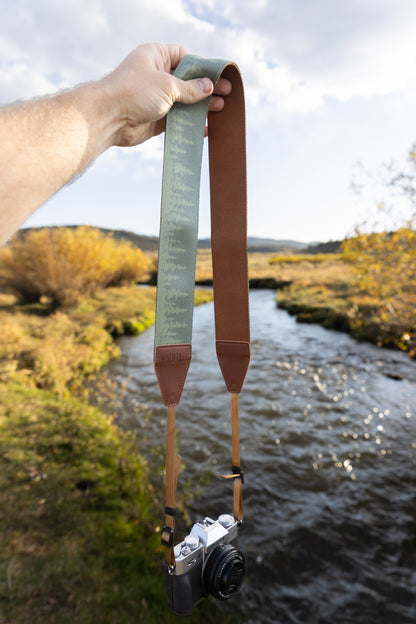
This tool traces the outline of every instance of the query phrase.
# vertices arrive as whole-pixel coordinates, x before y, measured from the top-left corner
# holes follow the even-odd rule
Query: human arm
[[[0,109],[0,245],[45,201],[79,174],[110,146],[134,146],[163,131],[166,114],[176,100],[188,105],[201,100],[212,94],[213,84],[208,78],[183,82],[171,74],[187,51],[179,45],[146,44],[138,47],[112,72],[102,79],[54,96]],[[212,96],[210,110],[220,110],[223,106],[223,98],[231,89],[228,81],[220,81],[217,88],[218,96]]]

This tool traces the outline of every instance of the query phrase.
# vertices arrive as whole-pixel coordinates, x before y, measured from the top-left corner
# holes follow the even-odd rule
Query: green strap
[[[162,185],[161,216],[158,269],[157,310],[155,328],[155,346],[192,343],[192,328],[196,257],[197,249],[200,181],[204,134],[210,97],[201,102],[191,105],[175,104],[167,114]],[[215,84],[228,62],[224,60],[207,59],[187,54],[179,64],[174,75],[181,79],[186,80],[208,76]]]

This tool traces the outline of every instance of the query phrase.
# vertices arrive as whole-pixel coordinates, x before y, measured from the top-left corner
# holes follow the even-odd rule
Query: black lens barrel
[[[244,557],[240,551],[230,544],[220,544],[211,553],[205,566],[203,577],[206,591],[219,600],[226,600],[239,590],[243,581],[246,569]]]

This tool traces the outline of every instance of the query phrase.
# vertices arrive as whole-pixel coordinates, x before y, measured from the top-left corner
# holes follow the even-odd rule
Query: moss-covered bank
[[[0,527],[0,623],[5,624],[93,624],[125,624],[174,622],[178,620],[166,612],[164,582],[160,571],[161,548],[158,527],[161,511],[155,508],[146,463],[138,453],[135,441],[115,426],[99,411],[72,397],[58,398],[54,393],[3,383],[0,387],[0,486],[1,490]],[[206,602],[196,609],[189,622],[231,621],[231,615],[218,614],[216,605]]]
[[[86,376],[97,373],[110,359],[119,356],[119,349],[114,339],[122,335],[132,335],[140,333],[155,321],[155,288],[135,287],[108,288],[97,293],[94,297],[84,298],[76,307],[55,309],[47,299],[38,304],[19,305],[13,296],[0,295],[0,322],[2,329],[2,339],[0,343],[0,382],[17,381],[22,384],[54,391],[61,395],[81,387]],[[195,305],[211,301],[212,291],[200,290],[195,293]]]
[[[376,298],[357,293],[347,282],[337,282],[326,284],[311,284],[305,285],[295,282],[289,287],[277,293],[277,306],[296,316],[298,322],[317,323],[326,328],[349,333],[358,340],[370,342],[380,347],[397,348],[407,352],[410,357],[416,357],[415,340],[416,315],[414,325],[409,326],[408,319],[403,323],[397,315],[394,319],[386,312],[384,303]]]

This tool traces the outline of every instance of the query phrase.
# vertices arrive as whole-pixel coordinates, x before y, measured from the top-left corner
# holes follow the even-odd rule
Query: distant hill
[[[159,238],[155,236],[140,235],[129,231],[121,230],[113,230],[102,228],[98,228],[105,234],[112,234],[115,240],[127,240],[144,251],[157,251],[159,243]]]
[[[324,251],[322,247],[337,245],[339,249],[340,241],[325,243],[304,243],[292,240],[282,240],[253,237],[249,236],[247,242],[249,252],[276,252],[287,253],[293,251],[297,252],[301,251],[307,253],[328,253],[332,251],[332,247]],[[140,235],[126,230],[115,230],[104,228],[96,228],[105,234],[110,234],[117,240],[127,240],[144,251],[153,252],[158,250],[159,238],[155,236]],[[210,238],[198,240],[198,249],[208,249],[211,245]],[[17,235],[22,234],[30,230],[44,229],[42,228],[24,228],[19,231]],[[79,226],[72,225],[64,227],[75,228]],[[51,229],[61,226],[45,226]]]
[[[331,241],[324,243],[317,243],[308,245],[303,251],[308,254],[329,253],[336,253],[340,252],[342,241],[337,240],[335,241]]]
[[[126,240],[130,242],[135,246],[139,247],[141,250],[150,252],[158,250],[159,238],[154,236],[139,235],[129,231],[123,230],[116,230],[104,228],[95,228],[95,226],[90,226],[99,230],[104,234],[113,236],[117,240]],[[54,229],[61,227],[66,227],[72,229],[80,227],[76,225],[70,225],[66,226],[49,226],[39,227],[23,228],[18,231],[16,235],[19,236],[31,230],[38,230],[47,228]]]
[[[248,249],[249,251],[266,252],[278,252],[299,251],[304,249],[308,244],[291,240],[286,240],[266,239],[254,237],[248,237],[247,241]]]
[[[281,252],[298,251],[306,247],[308,243],[303,243],[291,240],[281,240],[252,237],[249,236],[247,240],[248,251],[253,252]],[[201,249],[206,248],[210,248],[211,244],[210,239],[200,239],[197,246]]]

